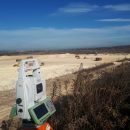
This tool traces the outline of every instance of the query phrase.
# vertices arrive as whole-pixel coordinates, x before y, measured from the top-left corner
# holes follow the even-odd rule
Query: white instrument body
[[[30,120],[31,119],[30,115],[28,111],[29,108],[35,105],[35,103],[44,100],[46,97],[46,87],[45,80],[42,80],[41,76],[40,67],[37,60],[35,59],[28,59],[26,60],[22,60],[20,64],[18,79],[16,85],[16,100],[17,110],[17,114],[19,118],[26,119]]]

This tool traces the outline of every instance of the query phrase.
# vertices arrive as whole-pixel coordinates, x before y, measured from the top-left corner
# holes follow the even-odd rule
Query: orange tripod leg
[[[53,130],[49,123],[45,122],[47,123],[45,123],[38,128],[36,129],[39,130]]]

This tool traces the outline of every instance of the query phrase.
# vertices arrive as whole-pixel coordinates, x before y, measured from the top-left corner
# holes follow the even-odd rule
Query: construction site
[[[86,130],[86,126],[90,129],[97,129],[97,127],[107,130],[107,129],[117,127],[118,124],[109,124],[109,126],[98,124],[94,127],[91,123],[97,123],[97,121],[93,121],[96,119],[86,119],[91,117],[89,117],[88,113],[89,115],[92,111],[94,115],[98,110],[98,114],[102,114],[101,109],[103,109],[113,116],[112,118],[119,118],[124,124],[118,126],[127,128],[126,127],[130,117],[125,116],[121,116],[117,109],[115,105],[120,104],[120,102],[124,102],[124,97],[120,97],[119,101],[115,102],[116,100],[116,96],[122,96],[122,89],[130,89],[128,88],[120,88],[116,82],[125,82],[129,84],[129,75],[125,81],[120,81],[124,79],[116,80],[117,76],[121,75],[125,76],[128,73],[130,65],[130,54],[95,54],[71,54],[67,53],[65,54],[59,54],[39,55],[35,55],[5,56],[0,56],[0,70],[1,74],[0,79],[1,82],[0,87],[0,119],[1,123],[5,120],[6,129],[19,129],[20,125],[18,118],[14,119],[9,119],[10,112],[12,107],[15,103],[16,97],[16,83],[18,76],[18,71],[20,67],[20,62],[23,60],[37,59],[40,66],[42,77],[46,82],[46,94],[51,97],[52,100],[55,105],[57,111],[49,120],[50,124],[52,125],[54,130],[59,130],[63,127],[68,130],[77,129],[82,126],[82,128]],[[103,117],[98,116],[94,118],[108,118],[107,115]],[[81,113],[83,107],[87,107],[83,113]],[[106,101],[106,106],[101,106],[100,103],[105,103]],[[111,120],[106,119],[107,123],[112,123]],[[13,120],[14,124],[6,125]],[[94,105],[102,107],[95,109]],[[59,114],[68,114],[63,117]],[[108,80],[110,77],[110,85]],[[106,100],[109,100],[108,104],[107,104]],[[107,87],[107,84],[109,84],[108,88],[104,88]],[[9,73],[5,73],[5,69],[7,72]],[[73,113],[71,116],[69,113]],[[77,104],[72,104],[75,102]],[[72,109],[71,106],[75,108]],[[71,111],[67,113],[66,111]],[[85,101],[82,99],[83,98],[85,99]],[[75,107],[78,107],[77,110]],[[82,105],[80,102],[82,101]],[[80,107],[78,106],[80,103]],[[76,118],[76,120],[72,119]],[[97,86],[97,88],[94,87]]]

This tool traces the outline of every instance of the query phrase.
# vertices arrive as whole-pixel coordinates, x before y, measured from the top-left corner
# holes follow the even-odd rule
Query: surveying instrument
[[[49,117],[53,114],[54,114],[56,110],[50,98],[46,96],[46,86],[45,81],[41,79],[40,65],[39,65],[37,60],[35,59],[29,59],[25,60],[22,60],[20,64],[18,79],[16,85],[16,105],[12,108],[11,113],[10,115],[13,117],[17,115],[18,117],[19,118],[23,120],[22,126],[24,130],[52,130],[51,126],[46,122]]]

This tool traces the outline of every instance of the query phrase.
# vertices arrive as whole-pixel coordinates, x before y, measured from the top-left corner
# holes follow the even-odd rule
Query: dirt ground
[[[39,60],[39,62],[44,62],[44,66],[41,66],[41,69],[43,78],[45,78],[47,82],[47,95],[51,95],[51,93],[55,83],[57,83],[57,86],[59,86],[64,83],[63,87],[65,88],[65,85],[68,84],[73,87],[73,80],[75,77],[72,73],[76,71],[80,68],[81,62],[83,68],[90,68],[103,63],[113,62],[124,58],[130,58],[130,54],[127,55],[123,54],[100,54],[96,55],[92,54],[80,54],[79,56],[80,58],[79,59],[75,58],[75,55],[66,53],[66,54],[43,55],[34,55],[34,59],[35,58]],[[24,59],[29,55],[25,55],[23,56],[1,56],[0,59],[0,121],[7,118],[10,112],[12,106],[15,102],[15,86],[18,74],[18,67],[13,67],[14,64],[16,64],[16,59]],[[103,59],[100,61],[95,61],[96,56],[97,57],[101,57]],[[66,90],[61,88],[63,90],[56,90],[58,91],[62,91],[62,94],[66,94]],[[69,91],[73,88],[70,87],[68,91]],[[60,81],[59,79],[58,77],[60,77]],[[70,81],[71,79],[71,83]]]
[[[100,54],[96,55],[92,54],[86,55],[85,54],[79,55],[80,57],[80,59],[75,58],[75,55],[73,54],[55,54],[53,55],[34,55],[34,58],[38,59],[40,62],[44,62],[45,65],[41,67],[41,70],[44,78],[47,79],[53,78],[56,77],[77,71],[79,68],[81,63],[83,63],[83,68],[88,68],[93,67],[97,65],[99,65],[103,63],[112,62],[126,57],[129,58],[130,58],[130,53],[129,55],[117,54]],[[10,90],[11,89],[15,88],[18,72],[18,67],[13,67],[14,64],[16,64],[16,59],[24,59],[28,56],[26,55],[24,56],[1,56],[0,59],[0,91]],[[94,61],[96,57],[100,57],[103,59],[100,61]],[[85,56],[85,60],[84,58]]]

